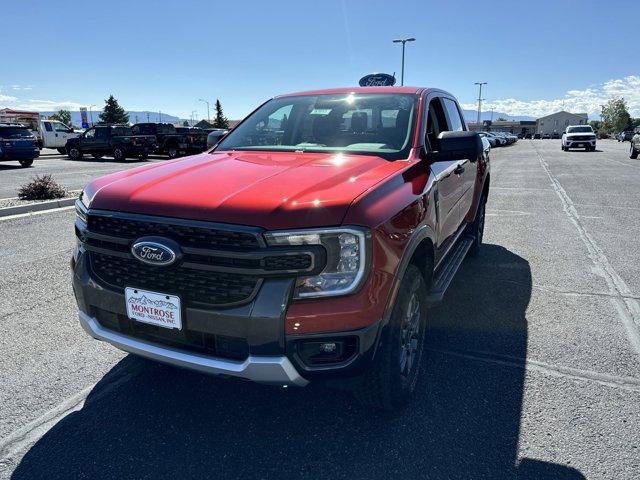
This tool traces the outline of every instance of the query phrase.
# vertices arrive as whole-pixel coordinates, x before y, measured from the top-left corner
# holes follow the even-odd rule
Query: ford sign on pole
[[[85,129],[89,128],[88,120],[87,115],[87,108],[85,107],[80,107],[81,121],[81,125],[83,129]]]
[[[359,84],[361,87],[374,86],[393,86],[395,83],[395,77],[391,75],[383,73],[375,73],[364,76],[360,79]]]

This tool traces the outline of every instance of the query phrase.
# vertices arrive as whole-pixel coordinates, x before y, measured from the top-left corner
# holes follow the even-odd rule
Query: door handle
[[[454,170],[453,173],[459,175],[461,175],[465,170],[465,169],[462,165],[458,165]]]

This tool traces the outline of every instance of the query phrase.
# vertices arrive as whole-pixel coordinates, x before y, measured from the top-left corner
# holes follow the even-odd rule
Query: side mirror
[[[484,149],[481,138],[476,132],[464,131],[456,131],[454,132],[449,131],[441,133],[438,137],[438,150],[427,153],[426,158],[432,162],[448,161],[468,159],[472,161],[476,161],[478,157],[482,155]]]

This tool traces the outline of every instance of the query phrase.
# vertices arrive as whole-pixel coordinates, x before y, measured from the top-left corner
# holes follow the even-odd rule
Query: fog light
[[[333,343],[324,343],[320,344],[320,351],[326,353],[332,353],[336,351],[337,347],[335,342],[331,342]]]
[[[343,363],[351,358],[357,352],[357,337],[341,337],[332,339],[300,341],[297,344],[297,352],[301,360],[307,365],[311,366]]]

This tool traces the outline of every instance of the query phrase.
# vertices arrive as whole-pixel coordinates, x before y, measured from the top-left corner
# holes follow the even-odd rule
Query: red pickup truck
[[[411,398],[420,370],[429,306],[440,300],[467,254],[477,254],[481,248],[489,186],[489,157],[478,134],[468,131],[456,98],[443,90],[409,87],[366,87],[323,90],[284,95],[266,101],[207,153],[107,175],[87,184],[78,202],[75,229],[78,242],[72,261],[73,285],[80,312],[80,323],[89,335],[133,354],[207,373],[243,378],[271,384],[304,386],[310,382],[339,381],[349,385],[364,403],[388,409],[400,407]]]

